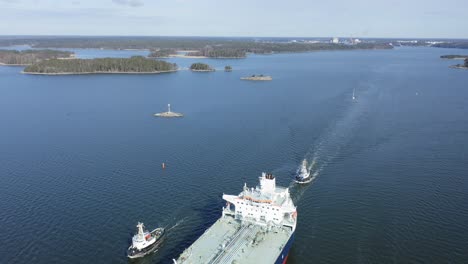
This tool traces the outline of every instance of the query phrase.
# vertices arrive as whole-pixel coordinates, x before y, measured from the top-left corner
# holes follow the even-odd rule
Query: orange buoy
[[[166,167],[164,161],[162,164],[162,169],[166,169],[164,168]]]

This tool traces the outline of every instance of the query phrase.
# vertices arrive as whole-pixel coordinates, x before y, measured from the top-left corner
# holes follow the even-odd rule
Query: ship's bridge
[[[259,177],[260,183],[256,188],[248,188],[245,184],[243,191],[238,195],[223,195],[223,199],[227,201],[227,205],[223,208],[222,215],[204,234],[182,253],[175,263],[184,264],[202,263],[221,264],[228,264],[240,263],[244,264],[285,263],[289,249],[294,238],[296,223],[296,208],[291,200],[288,188],[277,187],[275,177],[271,174],[264,173]]]
[[[259,177],[260,184],[255,188],[248,188],[246,184],[244,186],[244,190],[238,195],[223,195],[223,199],[228,202],[223,211],[223,215],[226,214],[232,215],[239,220],[252,222],[265,225],[272,224],[289,226],[293,229],[295,229],[295,224],[296,208],[290,196],[288,188],[276,187],[276,179],[272,174],[262,173],[262,177]],[[235,206],[233,211],[231,205]]]

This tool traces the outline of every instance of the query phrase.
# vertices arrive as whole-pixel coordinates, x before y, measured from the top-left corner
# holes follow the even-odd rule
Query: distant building
[[[316,43],[321,43],[324,41],[314,40],[309,40],[305,42],[308,43],[313,44]]]
[[[339,42],[339,38],[335,37],[333,37],[331,41],[331,43],[336,44],[340,43]]]
[[[426,43],[432,45],[436,44],[445,43],[444,41],[426,41]]]
[[[398,43],[409,43],[414,44],[418,43],[418,40],[397,40]]]

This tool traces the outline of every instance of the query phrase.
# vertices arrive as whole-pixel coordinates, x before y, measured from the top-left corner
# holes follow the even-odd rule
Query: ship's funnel
[[[260,188],[262,192],[274,192],[276,188],[276,180],[274,176],[272,174],[262,173],[262,175],[263,176],[259,177],[260,184]]]

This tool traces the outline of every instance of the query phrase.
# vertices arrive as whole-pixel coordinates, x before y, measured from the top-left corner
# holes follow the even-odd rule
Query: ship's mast
[[[171,112],[170,108],[170,104],[168,104],[168,112]]]
[[[143,223],[138,222],[137,226],[138,230],[138,235],[144,235],[143,226],[144,226]]]

